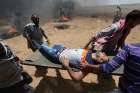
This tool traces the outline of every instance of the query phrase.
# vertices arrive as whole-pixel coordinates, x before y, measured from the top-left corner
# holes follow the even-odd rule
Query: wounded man
[[[84,64],[91,65],[100,63],[105,62],[109,59],[108,58],[104,53],[100,52],[96,53],[98,52],[93,53],[91,50],[85,49],[80,49],[82,48],[77,49],[73,49],[67,48],[60,44],[55,45],[52,47],[47,46],[47,44],[41,44],[43,45],[38,45],[39,50],[43,56],[47,57],[46,58],[54,63],[59,64],[63,64],[63,66],[67,69],[70,74],[71,77],[76,80],[80,80],[84,78],[87,74],[91,72],[91,70],[90,69],[85,71],[85,70],[80,69],[81,64]],[[70,68],[73,67],[79,69],[78,71],[74,71]]]

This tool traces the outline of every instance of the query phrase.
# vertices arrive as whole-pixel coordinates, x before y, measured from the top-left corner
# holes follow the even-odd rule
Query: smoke
[[[87,1],[83,0],[11,0],[13,1],[5,0],[1,0],[0,3],[0,12],[1,10],[0,16],[10,16],[14,14],[16,12],[21,12],[21,14],[25,17],[29,17],[32,13],[36,13],[40,15],[42,17],[46,19],[49,18],[56,16],[60,15],[58,14],[59,10],[58,10],[62,5],[62,3],[67,1],[76,3],[75,2],[81,6],[88,6],[86,7],[101,5],[108,5],[121,4],[140,3],[140,1],[138,0],[85,0]]]
[[[68,1],[69,2],[73,2],[73,0],[12,0],[12,2],[9,2],[9,0],[3,0],[5,1],[0,1],[0,9],[1,13],[0,16],[10,16],[14,14],[15,12],[19,12],[23,15],[21,16],[27,17],[32,15],[30,14],[36,13],[42,17],[45,18],[50,18],[58,15],[59,10],[63,3],[64,2]]]
[[[8,19],[9,24],[15,25],[19,28],[22,29],[23,26],[30,21],[30,16],[34,13],[38,14],[40,17],[40,21],[43,22],[55,17],[56,19],[60,14],[60,9],[61,9],[63,5],[64,7],[63,2],[73,2],[73,0],[13,0],[11,1],[7,0],[4,0],[0,1],[0,8],[1,14],[0,12],[0,17],[4,17],[7,21]],[[68,6],[68,3],[67,4]]]

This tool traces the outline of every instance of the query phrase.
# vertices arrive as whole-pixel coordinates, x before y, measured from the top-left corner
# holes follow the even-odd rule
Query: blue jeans
[[[59,60],[57,53],[62,49],[65,48],[63,45],[59,44],[57,44],[52,47],[50,47],[46,44],[41,44],[43,45],[39,46],[39,50],[43,56],[47,57],[46,58],[54,63],[60,64],[58,63],[60,63]]]

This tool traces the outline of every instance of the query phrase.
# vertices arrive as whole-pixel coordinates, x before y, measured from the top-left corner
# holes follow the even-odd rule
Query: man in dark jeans
[[[28,73],[24,72],[23,71],[23,70],[20,64],[19,65],[20,59],[18,57],[13,54],[9,47],[0,43],[0,93],[28,93],[28,89],[25,88],[25,85],[27,85],[32,82],[32,78],[30,77]]]

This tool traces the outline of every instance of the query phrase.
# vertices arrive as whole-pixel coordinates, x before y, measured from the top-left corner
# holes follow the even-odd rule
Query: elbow
[[[80,77],[73,77],[71,78],[75,81],[80,81],[84,78]]]
[[[73,72],[75,73],[70,73],[71,78],[76,81],[81,81],[84,77],[84,76],[82,72]]]

